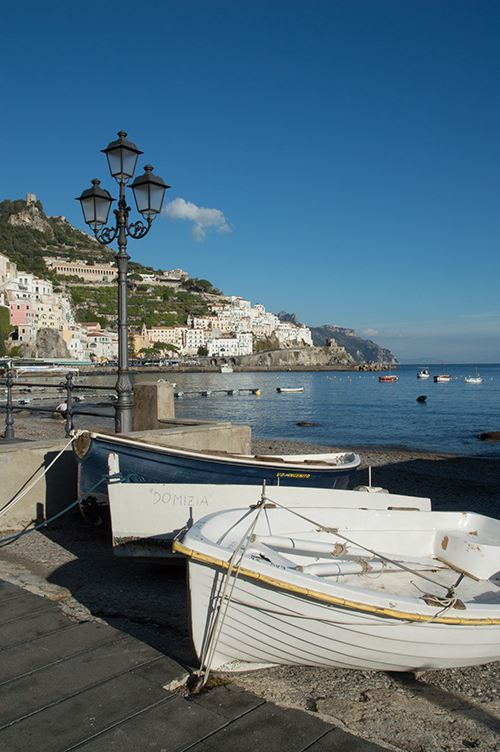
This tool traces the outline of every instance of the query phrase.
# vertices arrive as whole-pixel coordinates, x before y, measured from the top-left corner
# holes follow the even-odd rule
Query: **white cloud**
[[[198,207],[191,202],[187,202],[181,198],[177,198],[167,204],[162,211],[162,214],[172,221],[179,219],[186,219],[192,222],[191,232],[194,240],[201,242],[205,239],[208,229],[213,228],[219,233],[230,233],[232,229],[224,215],[220,210]]]
[[[372,337],[377,335],[378,334],[378,330],[371,329],[367,329],[361,332],[362,336]]]

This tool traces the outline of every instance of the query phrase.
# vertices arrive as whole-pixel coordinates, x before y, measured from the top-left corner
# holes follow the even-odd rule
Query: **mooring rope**
[[[29,533],[36,531],[55,520],[77,505],[89,494],[99,486],[102,482],[119,479],[122,479],[121,473],[110,475],[104,475],[89,489],[75,501],[61,511],[34,527],[16,534],[15,535],[5,539],[0,539],[0,544],[4,544],[9,543]]]
[[[200,669],[197,676],[202,680],[197,690],[198,692],[206,683],[209,676],[217,645],[221,636],[226,617],[232,598],[237,580],[241,569],[244,553],[242,552],[234,574],[233,573],[237,556],[245,541],[252,535],[261,512],[264,508],[266,499],[265,494],[265,482],[264,480],[261,498],[256,507],[257,512],[252,522],[243,535],[235,549],[229,561],[228,568],[225,577],[224,585],[210,637],[207,641],[200,657]],[[226,596],[231,576],[233,576],[233,581],[229,595]]]

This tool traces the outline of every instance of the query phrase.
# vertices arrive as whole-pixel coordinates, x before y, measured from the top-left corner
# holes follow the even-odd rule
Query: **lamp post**
[[[98,242],[103,245],[110,245],[117,237],[119,250],[116,256],[118,271],[118,376],[116,384],[117,400],[115,407],[115,433],[126,433],[133,430],[133,392],[129,374],[128,351],[127,274],[129,256],[126,251],[128,238],[141,239],[149,232],[152,222],[161,210],[165,191],[168,187],[160,177],[153,175],[151,165],[146,165],[144,175],[136,178],[131,185],[138,210],[146,222],[140,220],[129,224],[128,218],[130,210],[125,197],[125,187],[133,177],[138,156],[144,152],[139,151],[134,143],[126,140],[127,133],[120,131],[117,140],[110,143],[106,149],[102,150],[107,156],[110,172],[120,186],[118,208],[114,210],[115,227],[107,227],[108,216],[113,199],[108,191],[100,188],[100,181],[94,178],[92,188],[83,192],[79,198],[86,223],[91,227]]]

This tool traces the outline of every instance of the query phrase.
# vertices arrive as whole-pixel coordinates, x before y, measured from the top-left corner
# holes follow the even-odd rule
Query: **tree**
[[[169,351],[173,352],[178,353],[179,349],[178,347],[170,343],[158,342],[154,342],[153,346],[153,350],[157,352],[165,351]]]
[[[208,350],[206,347],[202,346],[201,345],[198,349],[197,354],[201,356],[208,356]]]
[[[0,356],[6,356],[6,350],[5,341],[8,337],[10,329],[10,319],[9,310],[7,307],[1,306],[0,309]]]

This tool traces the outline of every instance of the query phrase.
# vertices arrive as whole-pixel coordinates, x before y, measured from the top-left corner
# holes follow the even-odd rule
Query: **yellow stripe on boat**
[[[436,616],[405,612],[397,610],[377,607],[329,595],[321,592],[298,586],[240,567],[239,575],[265,583],[273,587],[345,608],[393,618],[398,620],[472,626],[491,626],[500,624],[500,619],[485,618],[481,619],[469,619],[461,617]],[[175,552],[180,553],[196,561],[217,566],[225,570],[229,570],[229,562],[189,549],[175,540],[171,549]],[[235,566],[232,571],[237,571]]]

